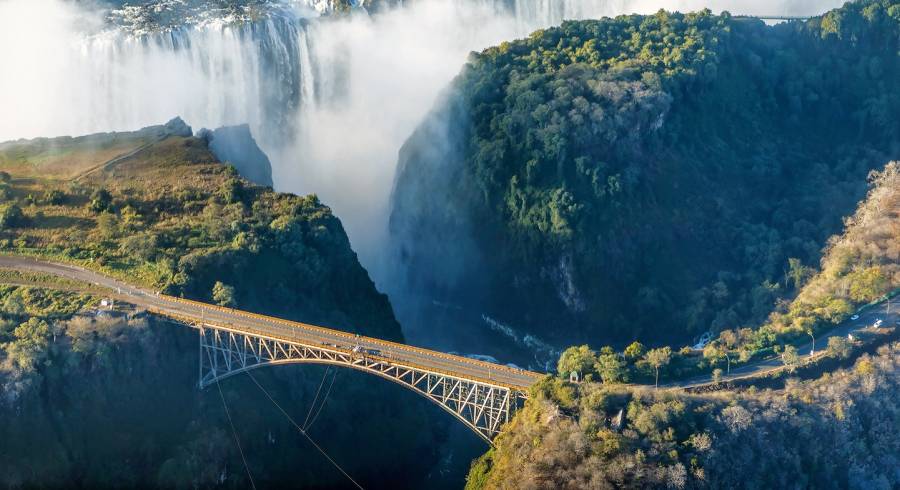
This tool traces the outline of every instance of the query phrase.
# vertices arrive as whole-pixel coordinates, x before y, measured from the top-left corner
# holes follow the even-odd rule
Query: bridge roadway
[[[733,18],[752,19],[766,20],[789,21],[803,21],[808,20],[812,17],[808,16],[801,16],[779,15],[734,15]]]
[[[116,292],[111,297],[146,309],[154,313],[188,323],[198,325],[206,323],[248,334],[261,335],[275,339],[302,343],[313,347],[333,349],[347,352],[358,346],[388,360],[393,363],[453,376],[469,381],[475,381],[504,387],[519,392],[526,392],[528,387],[543,376],[542,374],[412,346],[354,334],[336,330],[173,297],[135,286],[94,271],[72,265],[21,257],[0,255],[0,268],[5,268],[49,274],[69,279],[94,284]]]

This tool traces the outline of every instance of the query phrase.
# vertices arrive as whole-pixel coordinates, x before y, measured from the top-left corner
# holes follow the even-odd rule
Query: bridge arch
[[[375,375],[401,385],[428,399],[452,415],[490,444],[527,395],[523,390],[488,381],[469,379],[451,374],[397,362],[385,357],[356,352],[328,344],[319,346],[247,333],[220,326],[206,324],[194,326],[200,331],[200,389],[225,379],[257,368],[289,364],[314,364],[339,366]]]

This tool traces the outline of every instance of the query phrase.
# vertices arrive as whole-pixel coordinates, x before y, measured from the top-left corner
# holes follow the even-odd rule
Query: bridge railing
[[[198,308],[265,321],[295,328],[301,328],[318,332],[323,334],[341,337],[353,342],[363,340],[368,343],[401,349],[463,363],[487,369],[502,371],[532,377],[538,379],[541,374],[504,365],[485,362],[405,344],[364,336],[360,336],[342,331],[304,323],[264,315],[243,310],[239,310],[182,298],[165,295],[160,295],[161,298],[178,303],[191,305]]]
[[[337,330],[308,324],[210,304],[198,301],[175,297],[151,292],[141,287],[129,284],[125,281],[104,273],[75,264],[42,260],[32,257],[28,258],[38,264],[43,263],[76,271],[105,277],[126,287],[140,291],[151,297],[155,296],[166,301],[189,305],[202,309],[246,317],[296,328],[301,328],[312,331],[316,331],[323,334],[341,337],[351,341],[357,340],[357,335]],[[444,359],[492,370],[511,373],[536,379],[541,378],[541,374],[500,364],[490,363],[400,343],[364,336],[358,336],[368,343],[393,348]],[[123,300],[128,302],[128,297],[122,296]]]
[[[405,359],[398,359],[381,355],[374,355],[366,354],[365,358],[374,359],[386,364],[413,370],[433,373],[468,382],[475,382],[505,388],[524,395],[528,387],[508,384],[488,377],[476,376],[465,377],[459,373],[429,366],[420,365]],[[292,343],[311,349],[343,354],[352,357],[359,356],[359,353],[354,353],[351,348],[345,348],[328,344],[317,345],[301,339],[288,337],[269,331],[258,330],[251,327],[228,325],[219,325],[212,323],[204,323],[203,328],[223,330],[241,335],[249,335],[264,338],[275,341]],[[189,324],[196,324],[196,319],[149,307],[148,311],[158,315],[165,316]],[[492,370],[494,365],[490,365]]]

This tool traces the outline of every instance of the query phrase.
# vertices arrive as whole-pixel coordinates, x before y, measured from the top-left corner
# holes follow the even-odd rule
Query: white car
[[[883,323],[882,319],[878,319],[874,322],[873,327],[874,328],[879,328]]]
[[[849,318],[852,320],[857,320],[859,319],[859,315],[857,314],[855,314]]]

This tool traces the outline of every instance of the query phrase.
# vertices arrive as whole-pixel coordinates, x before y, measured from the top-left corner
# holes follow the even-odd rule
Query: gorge
[[[868,302],[881,301],[899,285],[893,214],[839,255],[827,254],[867,191],[867,182],[884,181],[871,209],[891,202],[900,148],[899,6],[890,0],[860,0],[811,20],[779,23],[727,14],[821,15],[841,2],[585,0],[156,0],[152,1],[0,0],[0,109],[13,116],[0,117],[0,251],[44,255],[125,273],[167,294],[233,306],[549,373],[506,439],[513,444],[477,460],[469,476],[471,488],[504,488],[528,479],[586,485],[601,457],[644,472],[644,451],[652,452],[648,481],[622,470],[604,480],[625,486],[702,480],[691,458],[719,467],[724,457],[674,449],[722,428],[702,408],[732,395],[670,399],[651,391],[654,373],[632,342],[671,349],[671,376],[712,375],[700,337],[734,336],[735,364],[762,358],[831,328]],[[242,377],[222,384],[224,391],[195,392],[196,344],[158,318],[86,316],[99,298],[41,288],[0,271],[0,415],[0,441],[15,441],[0,453],[0,482],[16,487],[32,484],[98,486],[246,486],[250,472],[264,484],[343,489],[349,482],[296,434]],[[327,450],[368,488],[458,488],[484,444],[408,393],[327,369],[283,367],[263,376],[263,384],[300,416],[326,392],[314,437],[334,437]],[[880,382],[872,401],[889,406],[896,346],[883,349],[875,361],[886,373],[846,376],[847,385]],[[578,376],[591,372],[584,385],[572,384],[557,360],[568,345],[584,343],[595,347]],[[246,419],[233,438],[248,441],[256,459],[245,469],[229,435],[226,399]],[[544,465],[559,447],[581,453],[561,466]],[[606,421],[629,413],[618,436]],[[638,397],[622,381],[651,384]],[[540,463],[513,476],[523,456]],[[828,396],[817,398],[816,410],[838,402]],[[783,379],[777,389],[805,397]],[[866,390],[845,389],[861,405]],[[157,416],[147,428],[128,428]],[[889,432],[877,448],[892,447]],[[101,413],[116,412],[108,427]],[[347,391],[328,395],[334,383]]]
[[[771,2],[771,6],[730,0],[710,5],[695,0],[670,3],[616,0],[423,0],[388,4],[370,15],[358,8],[343,16],[335,12],[340,2],[254,1],[247,2],[183,1],[129,2],[127,9],[102,3],[10,0],[1,5],[2,43],[19,46],[16,51],[3,54],[6,71],[17,75],[0,79],[0,104],[21,117],[0,121],[0,141],[23,137],[75,135],[114,130],[124,131],[159,123],[179,115],[192,126],[212,128],[245,123],[273,162],[276,189],[300,193],[317,192],[343,219],[356,249],[381,285],[389,280],[379,258],[385,236],[388,202],[399,148],[465,61],[468,53],[559,23],[562,19],[591,18],[628,12],[650,13],[659,8],[695,9],[707,7],[737,11],[770,10],[791,14],[814,14],[840,2]],[[351,138],[355,145],[341,144]]]

